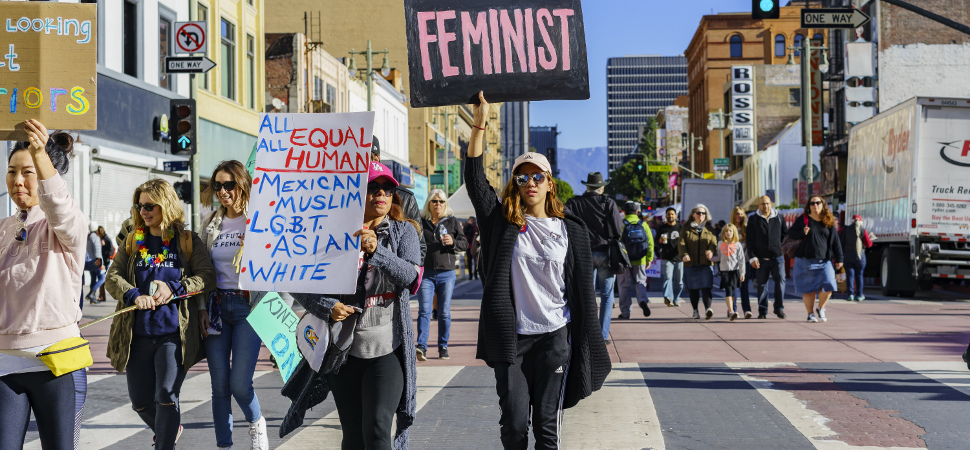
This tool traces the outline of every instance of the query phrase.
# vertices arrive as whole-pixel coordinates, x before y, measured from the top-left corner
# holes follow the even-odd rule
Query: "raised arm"
[[[474,121],[467,156],[465,169],[466,185],[469,197],[479,218],[489,217],[495,208],[500,206],[498,199],[485,177],[484,168],[482,157],[484,148],[484,133],[490,106],[484,98],[484,94],[480,91],[479,96],[480,103],[474,106]]]

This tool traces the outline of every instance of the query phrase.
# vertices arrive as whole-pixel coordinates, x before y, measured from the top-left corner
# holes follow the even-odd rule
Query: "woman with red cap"
[[[846,271],[849,294],[848,301],[862,301],[866,299],[863,291],[863,272],[866,265],[865,249],[872,247],[873,234],[864,229],[862,217],[854,214],[852,224],[846,226],[842,229],[840,238],[843,245],[844,265]]]

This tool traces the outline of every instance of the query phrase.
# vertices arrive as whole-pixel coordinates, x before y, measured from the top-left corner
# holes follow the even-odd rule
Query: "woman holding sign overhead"
[[[108,292],[118,300],[117,310],[132,306],[137,306],[136,313],[116,316],[111,325],[107,353],[113,367],[120,372],[126,371],[128,389],[133,408],[145,423],[155,432],[155,448],[173,449],[182,429],[178,404],[180,387],[188,369],[204,357],[200,339],[205,330],[201,324],[207,321],[204,310],[206,294],[215,287],[216,275],[207,248],[198,235],[185,229],[182,206],[172,186],[164,179],[152,179],[142,184],[134,191],[132,212],[133,228],[119,249],[109,271],[106,283]]]
[[[408,449],[408,429],[414,421],[416,406],[416,354],[411,346],[415,339],[409,304],[411,290],[417,286],[420,255],[417,223],[407,219],[400,207],[400,198],[395,192],[398,184],[388,167],[371,161],[365,199],[363,227],[354,234],[359,237],[363,259],[354,294],[341,295],[293,294],[294,298],[316,317],[329,319],[330,324],[340,323],[341,330],[350,327],[354,332],[340,335],[351,341],[332,342],[337,348],[346,349],[345,359],[333,364],[325,361],[323,373],[314,372],[306,360],[301,361],[281,392],[293,401],[280,429],[282,437],[301,424],[305,411],[326,398],[328,391],[333,393],[343,433],[341,447],[347,449]],[[396,411],[397,429],[391,440],[391,424]]]
[[[213,197],[218,201],[218,207],[202,221],[201,227],[206,246],[210,253],[216,274],[216,288],[208,297],[208,302],[202,325],[208,329],[204,344],[212,387],[212,408],[217,446],[223,448],[232,446],[232,419],[231,398],[235,398],[249,426],[252,449],[269,449],[265,423],[253,386],[253,378],[261,344],[260,338],[247,320],[255,296],[239,287],[239,267],[244,234],[246,227],[246,209],[249,202],[252,179],[242,163],[234,160],[220,162],[214,170],[208,187],[202,194],[202,202],[208,207],[213,206]]]
[[[513,166],[513,177],[502,191],[502,200],[497,199],[484,174],[483,159],[483,140],[489,106],[480,92],[480,104],[474,107],[474,124],[465,166],[468,194],[476,210],[482,245],[482,270],[484,286],[480,317],[477,356],[494,369],[501,412],[501,438],[505,448],[527,448],[529,424],[533,423],[536,448],[559,448],[561,412],[600,388],[612,368],[600,328],[593,281],[593,264],[587,230],[581,219],[567,213],[557,197],[549,163],[542,154],[531,152],[517,158]]]

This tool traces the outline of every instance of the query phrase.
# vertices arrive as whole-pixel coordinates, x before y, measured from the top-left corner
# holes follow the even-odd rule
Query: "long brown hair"
[[[524,209],[522,205],[521,196],[518,187],[513,179],[509,179],[501,194],[503,206],[503,210],[506,220],[519,226],[524,226],[526,222]],[[564,211],[564,206],[557,196],[557,187],[550,173],[543,172],[549,185],[549,189],[545,201],[545,211],[548,216],[562,219],[565,218]]]
[[[233,206],[238,209],[244,211],[246,210],[249,202],[252,180],[248,172],[243,164],[236,160],[227,160],[219,163],[213,171],[208,185],[202,193],[200,201],[205,206],[210,208],[213,204],[213,197],[219,193],[213,190],[212,183],[219,172],[226,172],[236,182],[236,186],[234,190],[236,194],[236,200]]]
[[[184,212],[182,208],[181,203],[173,187],[165,180],[160,178],[156,178],[147,181],[141,185],[134,191],[132,204],[139,203],[141,193],[147,194],[150,200],[160,208],[162,213],[161,228],[164,231],[173,226],[179,234],[185,229]],[[137,211],[132,205],[131,212],[134,228],[145,228],[145,223],[138,210]]]
[[[809,198],[804,207],[804,213],[806,217],[810,217],[810,205],[815,198],[822,202],[822,210],[820,213],[824,227],[833,227],[836,222],[835,215],[829,210],[827,202],[819,196],[814,195]]]
[[[392,204],[388,213],[388,216],[393,220],[401,222],[409,222],[416,230],[420,236],[422,232],[420,224],[408,218],[403,212],[401,206],[402,200],[396,191],[392,198]]]
[[[746,241],[746,237],[747,215],[743,209],[739,206],[736,206],[731,213],[730,224],[735,226],[737,229],[737,233],[741,241]],[[741,224],[736,223],[736,218],[738,215],[739,212],[743,219]]]

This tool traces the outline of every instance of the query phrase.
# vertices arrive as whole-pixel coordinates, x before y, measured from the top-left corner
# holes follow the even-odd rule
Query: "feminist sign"
[[[38,119],[49,129],[96,130],[97,71],[97,16],[96,5],[46,2],[0,2],[0,140],[27,140],[23,122],[28,119]]]
[[[360,254],[359,238],[353,235],[362,227],[374,118],[374,112],[338,114],[261,114],[252,187],[240,274],[241,287],[248,290],[307,293],[350,294],[355,292]]]
[[[488,100],[494,102],[564,99],[586,99],[590,98],[584,27],[580,0],[486,0],[472,3],[460,0],[405,0],[405,7],[412,107],[420,107],[478,103],[477,92],[484,91]]]

